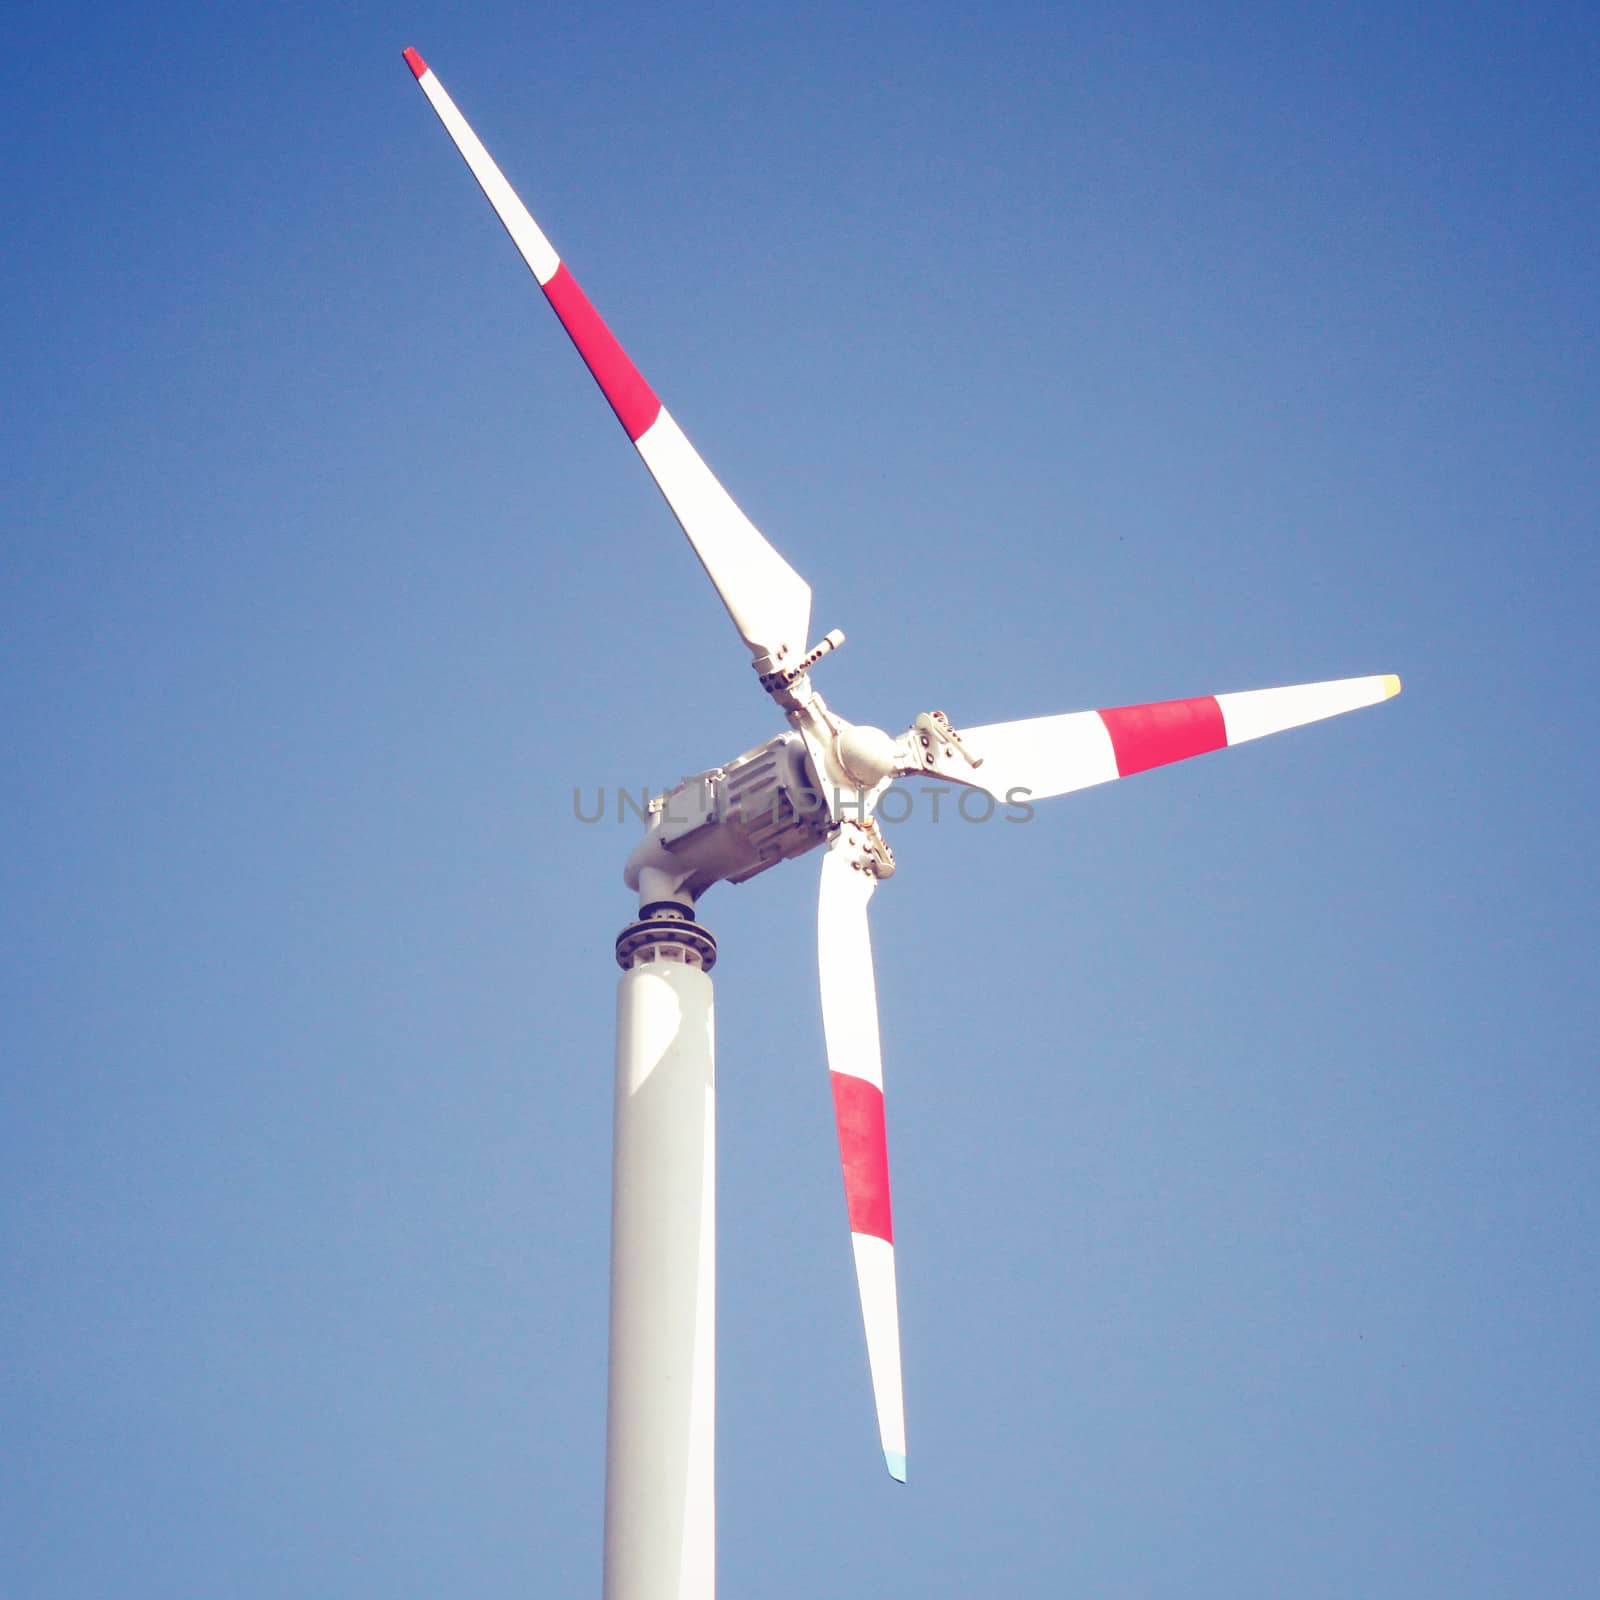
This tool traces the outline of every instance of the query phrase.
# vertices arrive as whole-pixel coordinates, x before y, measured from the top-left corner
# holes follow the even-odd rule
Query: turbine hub
[[[842,721],[834,741],[834,754],[840,766],[853,784],[862,789],[871,789],[895,775],[899,769],[900,761],[897,743],[886,731],[873,726],[846,723]]]

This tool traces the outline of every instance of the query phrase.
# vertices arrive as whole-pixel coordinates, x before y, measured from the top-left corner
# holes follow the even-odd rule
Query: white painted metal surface
[[[636,440],[636,447],[688,538],[747,646],[755,656],[785,654],[795,659],[806,651],[812,591],[751,522],[709,468],[664,406],[653,425]]]
[[[1224,718],[1229,746],[1379,703],[1399,692],[1399,679],[1392,675],[1376,675],[1285,688],[1217,694],[1216,699]]]
[[[604,1600],[710,1600],[714,1593],[715,1106],[713,993],[710,975],[684,962],[659,959],[637,964],[622,974],[618,990],[604,1579]]]
[[[889,1473],[903,1483],[907,1474],[901,1350],[884,1111],[879,1019],[867,908],[878,881],[850,823],[834,835],[823,858],[818,911],[819,972],[824,1030],[833,1092],[855,1267],[881,1444]]]
[[[1026,798],[1041,798],[1099,784],[1120,776],[1109,734],[1097,712],[1086,711],[960,730],[968,751],[983,764],[975,769],[957,766],[954,773],[963,781],[980,787],[1004,801],[1017,789],[1027,790]]]
[[[427,98],[537,281],[544,286],[554,275],[561,263],[557,254],[438,79],[415,52],[408,50],[405,57]]]
[[[1028,800],[1042,799],[1093,786],[1211,749],[1228,747],[1379,703],[1401,692],[1395,675],[1376,675],[1269,689],[1204,696],[1196,700],[1065,714],[961,729],[960,737],[968,752],[982,763],[975,769],[954,762],[940,774],[988,791],[1002,800],[1021,789]],[[1171,723],[1158,720],[1160,712],[1182,710],[1190,727],[1200,720],[1207,706],[1217,718],[1218,738],[1212,743],[1186,743],[1182,735],[1170,736]],[[1138,751],[1131,764],[1125,751],[1120,759],[1111,727],[1117,718],[1139,713],[1156,715],[1135,735]]]
[[[792,662],[805,655],[811,605],[811,589],[743,513],[660,402],[577,285],[549,241],[430,68],[414,50],[404,55],[425,95],[612,406],[688,538],[747,646],[755,657]]]
[[[818,914],[818,955],[823,1024],[830,1071],[861,1078],[881,1091],[883,1087],[879,1022],[867,907],[877,886],[876,877],[852,866],[847,830],[841,830],[831,841],[822,862]]]

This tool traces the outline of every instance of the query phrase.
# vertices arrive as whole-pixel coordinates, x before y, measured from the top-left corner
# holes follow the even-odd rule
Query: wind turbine
[[[623,876],[639,897],[639,916],[617,936],[618,989],[604,1593],[608,1600],[685,1600],[714,1593],[714,1030],[711,980],[716,941],[694,917],[698,898],[716,882],[742,882],[786,859],[823,848],[818,917],[820,996],[847,1205],[881,1446],[890,1475],[905,1482],[906,1452],[882,1068],[867,904],[896,865],[875,813],[895,778],[915,776],[948,782],[988,806],[1028,804],[1378,703],[1400,692],[1398,677],[1384,675],[1087,711],[958,730],[937,710],[921,713],[900,737],[834,713],[811,683],[810,670],[845,638],[835,629],[807,650],[812,591],[736,505],[644,380],[424,60],[408,47],[407,63],[676,516],[750,655],[760,684],[788,721],[787,731],[656,798]]]

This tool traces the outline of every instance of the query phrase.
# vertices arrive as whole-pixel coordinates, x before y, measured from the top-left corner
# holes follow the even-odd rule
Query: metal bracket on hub
[[[845,643],[845,635],[841,630],[833,629],[794,666],[783,666],[779,656],[764,656],[755,659],[752,664],[762,686],[784,709],[798,710],[810,697],[803,681],[810,669],[827,654]]]
[[[848,821],[841,823],[833,836],[842,840],[850,867],[881,880],[891,877],[897,868],[892,850],[883,835],[875,817],[863,821]]]
[[[945,770],[950,764],[958,761],[974,771],[982,765],[982,758],[971,755],[943,710],[934,710],[916,716],[912,728],[899,741],[909,758],[908,772],[938,772],[942,775],[959,778],[957,774]]]

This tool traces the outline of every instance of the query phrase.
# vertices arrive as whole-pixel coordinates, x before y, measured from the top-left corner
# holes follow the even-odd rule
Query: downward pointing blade
[[[999,798],[1040,799],[1073,791],[1379,703],[1401,692],[1398,676],[1383,675],[1088,711],[963,729],[960,737],[968,755],[982,764],[975,769],[948,755],[940,774],[979,786]]]
[[[906,1455],[897,1300],[877,1004],[867,910],[877,879],[854,865],[848,825],[833,837],[823,859],[818,914],[819,966],[823,1019],[850,1226],[881,1442],[888,1470],[900,1482],[906,1481]]]
[[[811,606],[811,589],[759,532],[712,473],[619,344],[436,77],[414,49],[403,52],[408,65],[669,504],[753,656],[796,659],[805,654]]]

